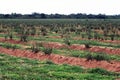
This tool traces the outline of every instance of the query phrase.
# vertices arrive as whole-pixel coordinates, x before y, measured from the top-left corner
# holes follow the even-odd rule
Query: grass
[[[89,42],[89,45],[96,46],[111,47],[116,48],[120,48],[120,45],[118,44],[119,45],[108,43],[96,41],[84,40],[71,40],[71,43],[74,44],[86,44],[86,42]]]
[[[87,60],[93,60],[102,61],[103,60],[110,61],[110,56],[108,54],[102,53],[93,54],[91,53],[87,53],[85,56],[86,59],[87,57]]]
[[[89,69],[85,69],[81,67],[77,66],[71,66],[66,64],[60,65],[55,64],[50,61],[40,61],[34,60],[23,58],[19,58],[3,54],[0,54],[0,79],[3,80],[33,80],[33,79],[36,80],[115,80],[116,78],[120,78],[120,75],[117,73],[110,72],[102,69],[97,69],[93,70]],[[104,72],[105,74],[102,73]]]
[[[9,48],[14,49],[21,49],[22,47],[18,44],[5,43],[1,43],[0,41],[0,46],[5,47],[3,48],[11,49]]]
[[[118,44],[114,44],[102,42],[97,41],[83,40],[74,40],[72,39],[70,40],[71,44],[86,44],[84,43],[89,42],[89,45],[96,46],[110,47],[116,48],[120,48],[120,45]],[[42,37],[38,38],[34,38],[34,40],[39,41],[52,42],[57,42],[64,43],[64,39],[59,39],[51,38]]]
[[[86,58],[87,54],[91,54],[94,58],[99,56],[99,54],[101,54],[101,53],[89,52],[89,51],[80,51],[80,50],[69,50],[69,49],[53,49],[53,53],[55,53],[55,54],[61,54],[66,56],[79,57],[79,58]],[[110,55],[103,53],[104,58],[105,57],[105,60],[108,60],[109,59],[109,60],[116,60],[116,61],[120,61],[120,55],[112,55],[112,54],[109,54]],[[100,56],[102,56],[100,55]]]

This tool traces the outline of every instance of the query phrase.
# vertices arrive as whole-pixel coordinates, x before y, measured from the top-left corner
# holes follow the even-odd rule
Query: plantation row
[[[86,60],[90,60],[94,59],[99,61],[104,60],[109,60],[113,58],[111,57],[110,56],[106,54],[100,53],[95,54],[95,53],[86,52],[84,53],[85,52],[75,51],[73,49],[72,54],[69,53],[69,55],[76,57],[84,57],[88,59]],[[38,53],[40,51],[44,52],[45,54],[49,54],[49,55],[54,52],[55,53],[60,54],[60,52],[63,51],[64,51],[64,54],[65,54],[65,51],[68,52],[70,51],[66,49],[64,50],[63,49],[60,51],[60,49],[58,49],[46,48],[41,46],[41,48],[38,44],[37,46],[33,46],[29,48],[26,49],[29,50],[30,50],[34,53]],[[0,46],[1,46],[8,49],[14,49],[12,50],[18,49],[22,49],[22,46],[20,45],[11,44],[7,43],[1,43]],[[120,58],[119,56],[118,58],[114,58],[115,60],[119,60]]]

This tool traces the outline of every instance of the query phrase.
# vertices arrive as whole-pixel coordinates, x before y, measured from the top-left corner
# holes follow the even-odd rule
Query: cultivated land
[[[37,79],[46,80],[81,80],[115,80],[120,78],[120,20],[118,19],[51,19],[16,19],[1,19],[0,22],[0,61],[1,59],[0,66],[1,64],[0,71],[0,79],[4,80],[5,79],[11,80],[22,79],[24,76],[24,79],[29,80]]]

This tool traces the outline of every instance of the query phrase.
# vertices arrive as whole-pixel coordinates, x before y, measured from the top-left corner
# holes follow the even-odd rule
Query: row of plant
[[[13,50],[17,49],[21,49],[22,48],[21,45],[17,44],[5,43],[1,43],[0,41],[0,47],[3,47],[9,49],[13,49]]]
[[[42,51],[46,54],[51,54],[52,52],[52,48],[47,48],[43,47],[41,48],[37,46],[33,46],[35,45],[32,46],[29,48],[32,52],[37,53],[40,51]],[[24,49],[23,45],[24,47],[24,45],[17,44],[5,43],[0,43],[0,46],[8,49],[14,49],[12,50],[19,49]],[[28,48],[27,47],[27,49],[28,49]]]
[[[25,79],[26,80],[34,80],[32,79],[38,80],[36,79],[43,80],[60,80],[58,79],[63,80],[80,80],[78,79],[83,80],[113,80],[118,79],[120,78],[120,74],[118,73],[110,72],[100,68],[86,69],[83,68],[78,66],[72,66],[65,64],[61,65],[57,65],[50,61],[44,61],[32,60],[24,58],[21,58],[10,56],[3,54],[0,53],[0,75],[1,73],[0,78],[2,80],[17,80],[17,79],[21,80]]]
[[[87,60],[99,60],[97,61],[103,60],[110,61],[111,60],[115,60],[119,61],[120,60],[120,56],[118,55],[109,55],[105,53],[95,53],[87,51],[74,50],[66,49],[61,48],[63,49],[58,49],[48,48],[44,47],[41,42],[39,43],[34,44],[36,45],[31,45],[31,48],[30,46],[27,48],[25,49],[30,50],[34,53],[37,53],[41,51],[45,53],[45,54],[49,54],[50,55],[52,53],[57,54],[61,54],[66,56],[70,56],[83,58],[87,58]],[[16,44],[4,43],[0,43],[0,46],[4,47],[8,49],[14,49],[12,50],[19,49],[23,49],[22,45],[23,46],[25,45]]]
[[[120,56],[118,55],[114,55],[110,54],[112,55],[109,54],[109,55],[105,53],[101,52],[98,53],[86,51],[76,50],[72,50],[66,47],[66,48],[55,49],[55,48],[48,47],[44,47],[42,42],[37,42],[33,45],[28,45],[30,46],[32,46],[26,49],[31,50],[33,51],[31,52],[37,53],[41,51],[45,53],[46,54],[52,54],[50,53],[58,54],[62,54],[68,56],[78,57],[83,58],[87,58],[87,60],[98,60],[99,61],[104,60],[108,61],[112,60],[116,60],[119,61],[120,60]],[[88,47],[90,46],[86,45],[87,48],[90,48]]]
[[[101,52],[97,53],[86,51],[73,50],[63,49],[53,49],[53,53],[56,54],[61,54],[67,56],[77,57],[82,58],[86,58],[88,60],[98,60],[99,61],[104,60],[108,61],[113,60],[120,61],[120,56],[118,55],[110,55],[109,53],[109,55],[105,53],[104,53]]]
[[[107,47],[120,48],[120,44],[114,44],[102,42],[96,41],[92,40],[94,41],[90,40],[76,40],[72,39],[68,36],[65,38],[59,39],[55,38],[41,37],[43,36],[38,37],[34,37],[30,36],[26,37],[28,36],[22,36],[22,38],[20,37],[21,42],[22,41],[26,41],[24,42],[32,40],[35,41],[45,41],[49,42],[47,41],[53,42],[57,42],[64,43],[68,45],[75,44],[86,44],[84,45],[88,44],[86,45],[97,46],[102,46]],[[18,41],[19,37],[17,36],[11,38],[13,39],[17,39]],[[5,34],[4,36],[7,41]]]
[[[37,38],[32,38],[33,40],[38,41],[52,42],[57,42],[64,43],[68,45],[77,44],[87,44],[93,46],[100,46],[107,47],[120,48],[120,44],[114,44],[102,42],[89,40],[76,40],[69,38],[66,37],[66,38],[59,39],[55,38],[41,37],[35,37]]]

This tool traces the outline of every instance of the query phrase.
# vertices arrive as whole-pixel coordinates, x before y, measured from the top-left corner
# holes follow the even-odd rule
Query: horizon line
[[[39,14],[45,14],[49,15],[54,14],[66,15],[77,14],[82,14],[91,15],[89,14],[96,15],[101,15],[99,14],[104,15],[120,15],[120,13],[118,14],[111,14],[99,13],[79,13],[81,12],[75,13],[67,13],[69,14],[61,13],[50,13],[38,12],[25,13],[22,13],[12,12],[10,13],[0,13],[1,14],[23,14],[21,15],[32,14],[36,13]]]

